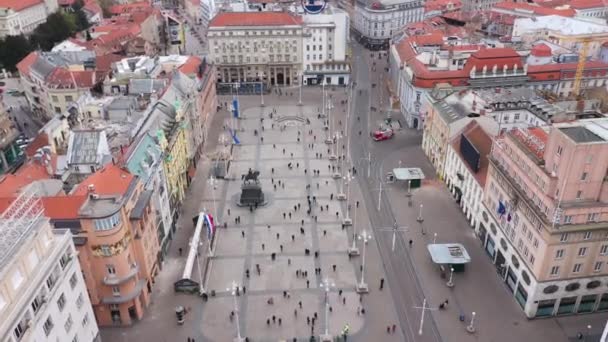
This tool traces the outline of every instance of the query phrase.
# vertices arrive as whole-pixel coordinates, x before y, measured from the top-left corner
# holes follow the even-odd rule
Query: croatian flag
[[[207,227],[208,239],[210,240],[214,234],[215,233],[215,229],[213,217],[209,214],[205,214],[204,217],[204,222],[205,222]]]

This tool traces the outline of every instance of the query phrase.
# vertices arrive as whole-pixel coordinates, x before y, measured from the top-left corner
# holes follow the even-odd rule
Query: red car
[[[371,133],[371,136],[374,141],[382,141],[391,139],[393,137],[394,133],[392,129],[380,129]]]

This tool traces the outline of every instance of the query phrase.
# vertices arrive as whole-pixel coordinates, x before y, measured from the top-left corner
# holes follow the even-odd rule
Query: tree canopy
[[[16,64],[31,52],[38,49],[45,51],[51,50],[54,45],[72,36],[76,33],[82,31],[87,30],[90,26],[85,13],[82,9],[83,5],[83,0],[77,0],[68,12],[60,10],[49,15],[46,22],[38,26],[32,33],[29,38],[23,35],[13,36],[8,36],[0,41],[0,66],[10,71],[16,71]]]

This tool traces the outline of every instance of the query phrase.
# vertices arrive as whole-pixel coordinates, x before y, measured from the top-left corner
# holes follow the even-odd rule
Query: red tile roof
[[[46,216],[51,219],[77,219],[79,216],[79,210],[86,200],[88,196],[78,196],[71,195],[67,196],[61,196],[43,197],[42,200]]]
[[[43,0],[0,0],[0,8],[8,8],[12,9],[17,12],[27,8],[32,7],[39,4],[43,4]]]
[[[462,163],[468,168],[470,172],[475,178],[482,188],[485,187],[485,183],[487,178],[489,162],[488,160],[488,156],[491,150],[492,142],[491,136],[487,134],[483,128],[478,124],[476,120],[472,120],[461,132],[477,150],[480,154],[479,167],[478,171],[474,172],[466,162]],[[452,145],[454,150],[463,161],[464,159],[460,151],[460,146],[462,138],[461,133],[453,140]]]
[[[109,13],[114,14],[131,13],[136,11],[147,10],[151,9],[152,5],[148,2],[142,1],[144,2],[138,2],[127,4],[122,4],[114,5],[109,8]]]
[[[129,187],[135,176],[119,166],[113,164],[109,164],[88,177],[80,183],[73,193],[75,195],[86,195],[88,192],[88,186],[92,184],[95,188],[95,193],[101,195],[124,195]]]
[[[443,39],[444,37],[443,33],[439,32],[435,32],[433,33],[421,35],[417,35],[412,37],[412,41],[416,43],[419,46],[443,45],[444,41]]]
[[[540,16],[551,15],[558,15],[566,17],[573,17],[576,13],[576,11],[569,9],[557,9],[548,7],[540,6],[534,4],[522,3],[517,3],[505,1],[505,2],[498,3],[493,5],[493,8],[498,9],[514,11],[521,10],[527,11],[531,11],[535,14]]]
[[[25,150],[25,153],[27,157],[33,157],[36,152],[38,149],[43,147],[49,145],[49,141],[48,136],[46,133],[42,132],[35,137],[33,141],[30,142],[27,146]]]
[[[425,2],[425,12],[436,11],[443,11],[460,9],[462,6],[462,2],[459,0],[430,0]]]
[[[31,65],[33,65],[36,61],[38,57],[38,53],[36,52],[31,52],[16,65],[16,66],[20,73],[25,75],[29,75]]]
[[[302,25],[302,18],[299,16],[294,16],[288,13],[282,12],[223,12],[216,15],[209,23],[209,27],[242,26],[285,26]]]
[[[198,73],[199,67],[202,62],[202,60],[198,57],[194,56],[190,56],[187,60],[183,65],[179,67],[179,71],[187,75],[194,75]]]
[[[601,8],[607,6],[608,6],[607,2],[606,4],[603,0],[573,0],[569,1],[570,8],[582,10],[584,9],[597,8]]]
[[[535,45],[532,49],[530,53],[532,56],[541,57],[547,57],[552,56],[552,52],[551,48],[547,45],[543,43],[542,43]]]
[[[19,193],[21,189],[35,181],[49,179],[52,177],[47,172],[44,166],[36,162],[29,162],[18,169],[16,173],[12,174],[7,174],[0,177],[0,197],[12,197]],[[52,162],[53,168],[56,162],[56,157]]]
[[[90,70],[84,71],[70,71],[61,67],[57,67],[47,78],[46,82],[49,87],[62,88],[68,88],[72,89],[79,88],[91,88],[96,82],[95,76],[95,72]]]
[[[87,1],[83,7],[83,9],[84,9],[90,12],[90,13],[97,14],[97,13],[102,14],[102,9],[99,4],[95,1],[94,0],[92,1]]]

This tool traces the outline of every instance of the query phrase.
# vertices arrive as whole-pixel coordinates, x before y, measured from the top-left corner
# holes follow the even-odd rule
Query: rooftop
[[[565,127],[558,129],[569,137],[574,141],[578,143],[583,143],[602,142],[606,140],[599,136],[594,133],[585,127],[583,126],[577,126],[573,127]]]
[[[464,160],[464,158],[461,152],[461,146],[462,136],[466,137],[468,141],[472,144],[479,154],[479,167],[477,171],[474,171],[466,162],[465,164],[473,176],[483,188],[485,185],[489,163],[488,156],[491,150],[492,142],[492,138],[476,120],[473,120],[464,128],[461,135],[456,136],[452,143],[455,152]]]
[[[218,14],[209,22],[209,27],[221,27],[232,26],[237,27],[260,26],[298,26],[302,24],[302,18],[298,16],[295,16],[285,12],[223,12]]]
[[[504,1],[493,5],[493,9],[505,10],[509,10],[515,12],[520,12],[523,14],[535,14],[540,16],[553,15],[557,15],[565,17],[573,17],[576,13],[576,11],[572,9],[560,9],[540,6],[538,5],[521,2],[520,3],[516,3],[508,1]]]
[[[574,9],[581,10],[595,8],[602,8],[608,5],[606,3],[604,0],[570,0],[568,3],[569,7]]]
[[[510,136],[520,143],[521,147],[524,147],[526,150],[537,158],[537,162],[543,160],[545,147],[548,140],[548,136],[547,132],[543,129],[539,127],[534,127],[532,128],[515,128],[509,132]]]
[[[9,8],[17,12],[22,10],[39,4],[43,4],[43,0],[0,0],[0,8]]]
[[[561,33],[562,35],[575,36],[586,36],[594,34],[604,34],[608,33],[608,26],[585,20],[565,17],[558,15],[549,15],[532,18],[518,18],[515,22],[515,27],[519,28],[519,31],[514,28],[514,32],[538,31],[547,30]]]
[[[104,196],[117,195],[123,195],[127,193],[135,176],[124,169],[112,163],[110,163],[101,169],[88,177],[80,183],[73,193],[75,195],[87,195],[89,192],[89,186],[92,185],[96,194]]]
[[[68,164],[98,164],[103,162],[104,154],[108,154],[108,145],[105,132],[102,130],[76,130],[71,132],[69,140],[68,150],[67,154],[68,158]]]

